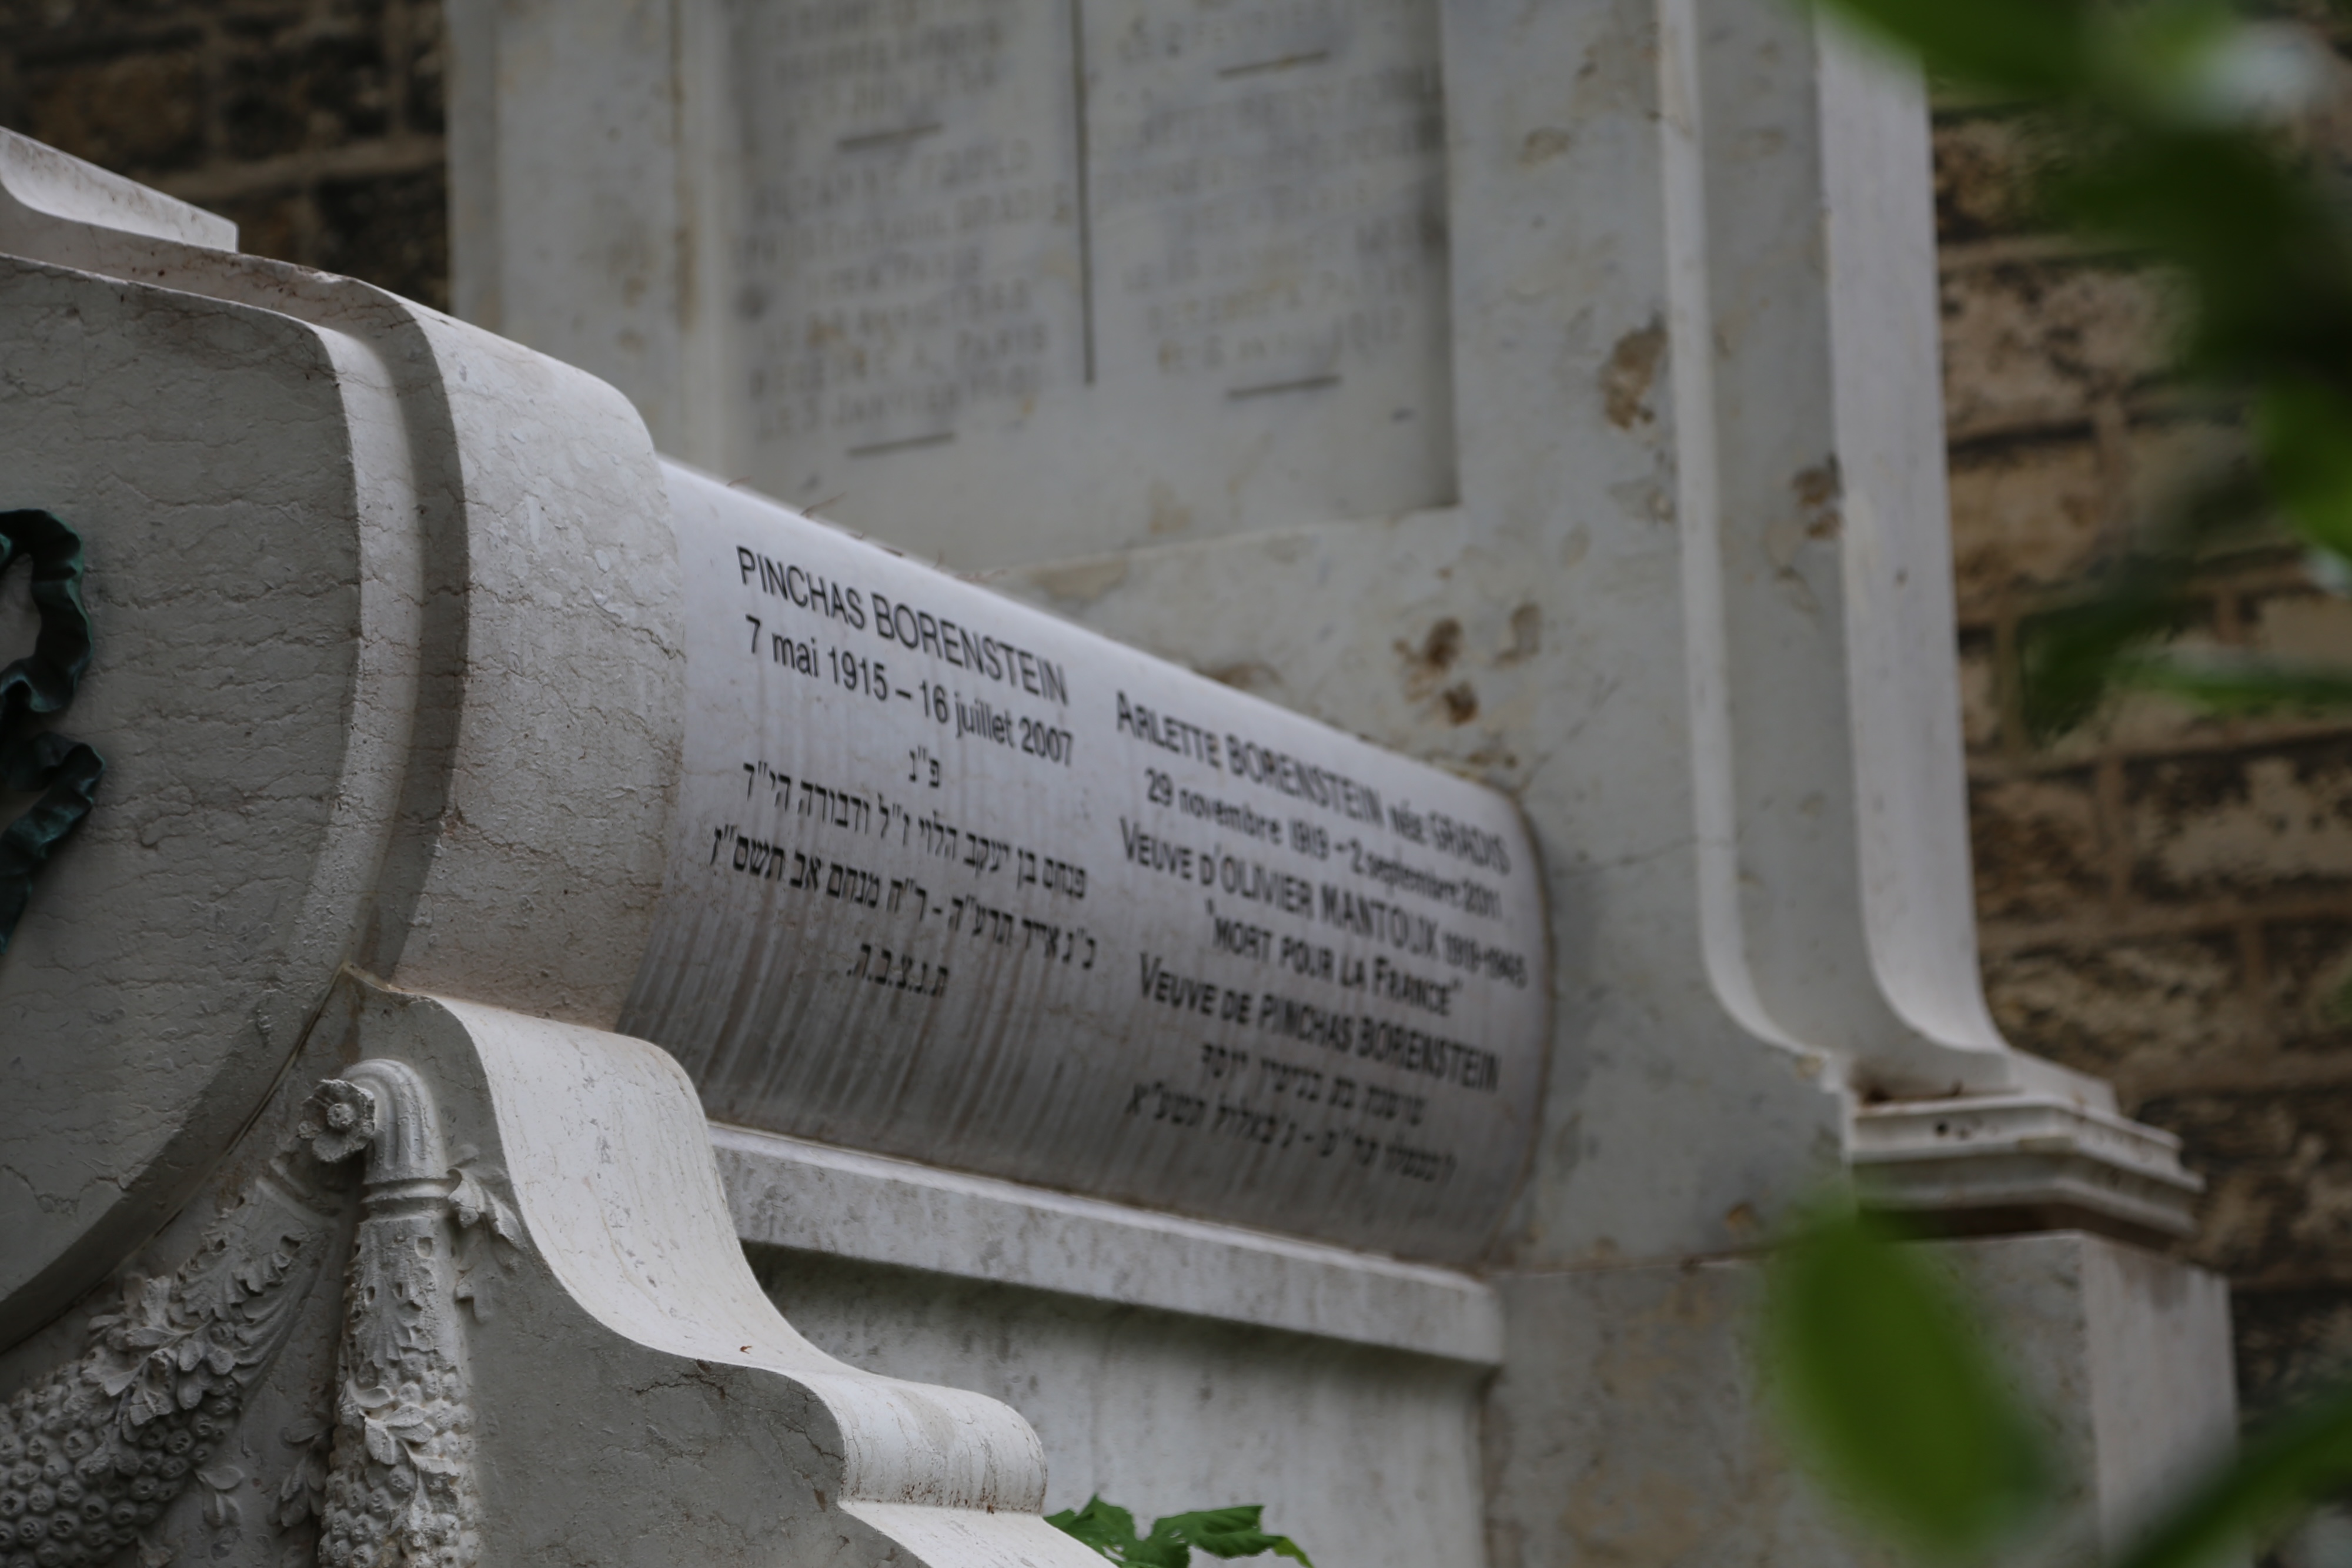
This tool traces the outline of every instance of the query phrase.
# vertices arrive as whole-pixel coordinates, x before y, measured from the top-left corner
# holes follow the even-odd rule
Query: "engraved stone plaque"
[[[724,466],[760,488],[961,564],[991,564],[1307,520],[1387,514],[1454,498],[1444,212],[1444,134],[1433,0],[907,0],[888,5],[736,3],[727,7],[727,83],[744,171],[724,235],[729,268]]]
[[[687,756],[664,910],[623,1025],[677,1052],[717,1119],[1277,1229],[1457,1262],[1475,1258],[1505,1204],[1532,1132],[1549,1005],[1539,879],[1524,828],[1507,800],[671,466],[688,612]]]

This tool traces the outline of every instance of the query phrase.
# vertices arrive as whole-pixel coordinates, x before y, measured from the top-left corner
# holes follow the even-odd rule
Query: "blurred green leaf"
[[[2045,1511],[2055,1494],[2055,1474],[2035,1427],[2005,1387],[1952,1290],[1915,1255],[1865,1220],[1846,1218],[1820,1226],[1779,1252],[1769,1270],[1764,1325],[1771,1385],[1805,1453],[1828,1484],[1875,1523],[1924,1557],[1950,1562],[1983,1561]]]
[[[2352,706],[2352,670],[2283,663],[2231,650],[2211,650],[2198,653],[2145,656],[2126,661],[2117,673],[2128,685],[2175,695],[2220,713],[2254,713],[2280,709],[2315,711]]]
[[[1973,0],[1963,5],[1948,0],[1841,0],[1838,9],[1884,38],[1917,54],[1928,70],[1971,85],[2029,97],[2067,99],[2091,90],[2098,74],[2089,8],[2079,0]]]
[[[2119,1563],[2116,1568],[2196,1568],[2239,1553],[2248,1542],[2273,1536],[2305,1509],[2352,1482],[2352,1388],[2338,1388],[2290,1414],[2245,1442],[2235,1460],[2191,1489],[2187,1499],[2157,1523]]]
[[[2088,720],[2112,688],[2131,685],[2168,686],[2182,696],[2196,698],[2164,657],[2146,650],[2188,625],[2198,606],[2190,591],[2196,571],[2210,552],[2265,542],[2273,511],[2269,492],[2249,465],[2239,462],[2213,473],[2176,499],[2161,527],[2142,551],[2106,571],[2088,600],[2031,615],[2019,628],[2022,715],[2030,739],[2043,745]]]
[[[2029,737],[2045,744],[2086,721],[2130,668],[2126,660],[2137,650],[2179,630],[2192,608],[2184,590],[2189,572],[2187,561],[2168,557],[2143,557],[2116,572],[2097,597],[2036,615],[2021,627],[2019,650],[2022,715]]]
[[[2352,555],[2352,399],[2337,389],[2308,378],[2276,382],[2266,389],[2256,406],[2255,434],[2265,472],[2291,524],[2301,536],[2341,557]]]

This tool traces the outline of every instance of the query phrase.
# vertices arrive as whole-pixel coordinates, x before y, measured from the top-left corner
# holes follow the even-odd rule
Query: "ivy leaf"
[[[1312,1563],[1291,1539],[1264,1531],[1259,1526],[1264,1505],[1242,1505],[1164,1517],[1153,1524],[1152,1538],[1171,1538],[1220,1558],[1247,1557],[1268,1552],[1293,1559],[1310,1568]]]
[[[1894,1244],[1869,1222],[1851,1218],[1826,1223],[1781,1250],[1769,1271],[1764,1334],[1771,1385],[1791,1431],[1825,1482],[1863,1513],[1926,1558],[1951,1562],[1987,1559],[2045,1511],[2056,1495],[2056,1477],[2037,1428],[2006,1389],[1950,1288],[1911,1250]]]
[[[1064,1510],[1045,1521],[1115,1563],[1131,1562],[1130,1553],[1141,1543],[1136,1533],[1131,1512],[1103,1501],[1098,1496],[1092,1496],[1079,1511]]]
[[[1138,1537],[1131,1513],[1096,1496],[1082,1508],[1048,1516],[1047,1522],[1070,1534],[1111,1561],[1133,1568],[1189,1568],[1192,1549],[1221,1558],[1253,1556],[1270,1552],[1312,1568],[1307,1555],[1289,1538],[1269,1534],[1259,1528],[1263,1505],[1242,1505],[1163,1517],[1156,1521],[1149,1536]]]

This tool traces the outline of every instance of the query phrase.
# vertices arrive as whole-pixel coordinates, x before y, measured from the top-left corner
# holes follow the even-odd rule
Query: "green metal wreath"
[[[34,652],[0,670],[0,789],[40,792],[34,805],[0,832],[0,954],[5,954],[38,870],[89,811],[106,763],[92,747],[37,726],[66,709],[92,659],[92,625],[82,601],[82,541],[75,532],[45,510],[0,511],[0,576],[21,556],[30,562],[32,597],[40,619]]]

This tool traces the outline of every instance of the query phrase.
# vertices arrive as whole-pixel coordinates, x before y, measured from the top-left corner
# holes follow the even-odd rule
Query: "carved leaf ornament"
[[[265,1511],[266,1523],[287,1535],[316,1521],[315,1561],[324,1568],[472,1568],[479,1555],[471,1392],[457,1303],[467,1300],[484,1317],[489,1279],[506,1269],[522,1234],[500,1172],[447,1157],[424,1081],[403,1063],[370,1061],[320,1086],[278,1155],[200,1240],[194,1256],[168,1277],[125,1279],[119,1304],[90,1318],[85,1354],[20,1391],[0,1411],[0,1568],[100,1568],[138,1546],[142,1565],[174,1557],[152,1529],[181,1493],[198,1486],[206,1523],[236,1526],[248,1476],[227,1459],[248,1392],[268,1371],[324,1263],[340,1199],[320,1185],[324,1167],[364,1157],[360,1218],[349,1262],[339,1374],[331,1419],[288,1428],[280,1437],[299,1452]],[[299,1537],[287,1560],[314,1561]]]
[[[19,1392],[0,1413],[0,1564],[7,1568],[65,1568],[109,1563],[135,1543],[156,1554],[145,1532],[191,1481],[204,1488],[205,1517],[215,1526],[235,1521],[238,1505],[231,1495],[247,1478],[224,1458],[247,1392],[265,1374],[294,1323],[297,1307],[319,1270],[326,1218],[310,1207],[298,1176],[282,1165],[203,1238],[194,1257],[169,1277],[125,1280],[118,1307],[91,1317],[84,1356]]]
[[[0,670],[0,789],[40,792],[35,803],[0,832],[0,955],[4,953],[28,901],[34,875],[89,810],[106,764],[95,748],[38,726],[42,720],[66,710],[92,659],[92,624],[82,601],[83,556],[79,536],[45,510],[0,511],[0,576],[21,556],[29,562],[39,627],[34,652]]]
[[[320,1486],[289,1484],[281,1493],[281,1521],[311,1511],[319,1521],[318,1563],[324,1568],[469,1568],[478,1561],[479,1495],[473,1472],[473,1408],[456,1304],[465,1290],[456,1240],[479,1225],[509,1244],[520,1236],[511,1211],[481,1174],[453,1166],[441,1147],[430,1093],[412,1069],[397,1062],[368,1061],[319,1088],[312,1115],[298,1131],[321,1163],[367,1155],[361,1218],[350,1263],[335,1420]]]

